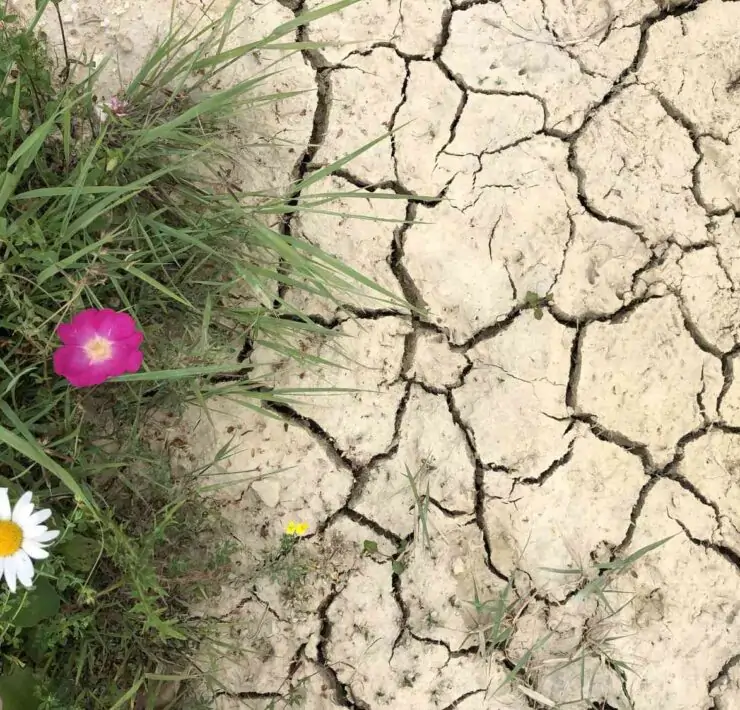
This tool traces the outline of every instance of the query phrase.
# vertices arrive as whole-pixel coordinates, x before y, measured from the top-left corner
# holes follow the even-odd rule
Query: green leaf
[[[54,473],[62,482],[76,497],[79,501],[85,504],[90,512],[99,520],[97,508],[69,472],[48,456],[41,445],[33,437],[31,433],[17,417],[11,416],[11,420],[18,430],[22,432],[26,438],[25,440],[20,437],[0,424],[0,441],[35,462]],[[0,400],[0,407],[7,416],[9,411],[13,415],[12,410]]]
[[[46,619],[56,616],[59,611],[61,601],[56,591],[46,578],[38,578],[33,589],[24,595],[20,594],[16,597],[20,603],[20,609],[7,606],[0,615],[0,621],[6,622],[20,628],[31,628],[39,624]]]
[[[39,700],[34,697],[34,691],[38,684],[35,680],[33,675],[29,669],[16,669],[11,673],[0,678],[0,700],[2,700],[2,707],[8,710],[36,710],[39,706]]]
[[[378,546],[377,542],[370,540],[363,540],[363,552],[369,554],[378,553]]]
[[[406,567],[404,563],[398,560],[394,560],[392,563],[392,570],[394,574],[399,575],[404,571]]]
[[[100,544],[95,540],[79,535],[73,535],[59,544],[56,549],[64,558],[70,568],[75,571],[86,573],[92,569],[100,556],[101,548]]]

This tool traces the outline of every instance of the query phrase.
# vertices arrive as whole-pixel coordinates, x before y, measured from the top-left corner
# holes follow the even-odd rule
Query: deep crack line
[[[490,572],[500,580],[508,583],[509,577],[495,566],[492,556],[492,547],[485,519],[485,476],[488,469],[483,463],[476,447],[472,429],[464,422],[455,402],[452,391],[448,390],[446,394],[447,406],[454,423],[462,433],[466,444],[467,453],[474,465],[474,479],[475,505],[474,518],[483,540],[485,556],[485,563]]]
[[[349,687],[341,682],[336,672],[327,661],[326,649],[331,637],[332,625],[328,618],[328,611],[343,589],[334,589],[321,603],[317,611],[320,622],[319,640],[316,647],[316,663],[327,683],[333,692],[335,704],[355,710],[370,710],[370,706],[353,696]]]
[[[391,159],[396,180],[400,183],[397,154],[397,143],[396,139],[395,126],[398,115],[407,100],[408,85],[410,80],[411,71],[410,69],[411,61],[405,58],[404,63],[405,72],[401,90],[401,97],[397,106],[395,107],[389,120],[388,129],[390,134],[391,154]]]

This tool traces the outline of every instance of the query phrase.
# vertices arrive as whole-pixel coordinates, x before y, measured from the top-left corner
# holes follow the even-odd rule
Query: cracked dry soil
[[[380,308],[370,300],[354,311],[301,303],[342,334],[340,354],[312,341],[305,347],[350,365],[346,370],[305,371],[287,365],[275,370],[275,383],[358,388],[279,410],[286,422],[257,417],[225,401],[214,412],[215,431],[202,419],[185,424],[189,455],[205,458],[236,434],[238,451],[223,470],[253,473],[217,493],[244,549],[239,560],[244,578],[198,611],[223,621],[224,633],[247,650],[216,659],[224,686],[215,699],[217,708],[283,708],[381,710],[517,710],[532,709],[739,710],[740,702],[740,447],[740,220],[740,2],[709,0],[365,0],[298,33],[298,38],[327,43],[323,50],[291,55],[272,83],[280,89],[314,89],[252,119],[265,133],[283,139],[244,168],[249,183],[276,186],[328,163],[389,129],[400,129],[318,188],[396,193],[400,201],[346,200],[336,211],[369,214],[387,221],[368,222],[321,214],[298,215],[287,227],[331,251],[424,310],[423,316]],[[135,0],[97,10],[93,2],[66,5],[76,46],[119,51],[123,66],[134,66],[169,9]],[[266,553],[276,548],[287,519],[307,520],[313,532],[296,547],[309,572],[296,594],[258,572]],[[611,612],[594,595],[580,594],[594,565],[626,558],[646,545],[671,535],[668,543],[641,558],[614,583]],[[262,4],[246,0],[238,8],[249,39],[317,3],[312,0]],[[496,600],[505,588],[517,601],[506,620],[511,636],[493,649],[471,600]],[[420,527],[407,471],[417,474],[426,498],[427,536]],[[512,684],[505,682],[524,654],[528,662]],[[378,547],[361,555],[365,539]],[[553,571],[581,568],[586,576]]]

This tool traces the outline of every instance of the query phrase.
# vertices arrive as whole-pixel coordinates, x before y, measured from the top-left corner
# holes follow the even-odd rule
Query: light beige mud
[[[513,710],[538,709],[733,710],[740,706],[740,385],[736,381],[740,343],[740,152],[740,3],[720,0],[367,0],[318,22],[301,36],[327,46],[286,56],[272,87],[308,90],[285,104],[244,119],[258,135],[282,140],[245,160],[245,179],[275,189],[391,130],[392,134],[315,190],[349,193],[331,214],[299,214],[291,228],[409,300],[415,312],[362,299],[358,311],[318,302],[300,303],[337,330],[335,341],[304,344],[309,352],[337,361],[341,369],[278,368],[271,377],[277,385],[356,389],[301,400],[283,410],[286,421],[264,420],[230,401],[217,403],[211,422],[203,416],[161,428],[164,446],[177,435],[188,443],[181,456],[205,460],[230,439],[239,451],[221,467],[230,484],[216,493],[242,547],[233,586],[197,611],[221,620],[226,637],[239,648],[216,660],[224,686],[216,692],[217,707],[389,710]],[[83,0],[63,4],[75,48],[118,53],[125,74],[165,22],[168,3],[99,3]],[[289,519],[309,522],[311,533],[294,548],[307,570],[302,585],[290,589],[263,570]],[[291,16],[298,5],[242,2],[240,36],[252,38]],[[597,564],[614,563],[665,537],[665,544],[640,558],[609,590],[612,612],[593,593]],[[491,647],[491,605],[504,594],[512,606],[504,621],[510,634]],[[367,201],[373,195],[399,195],[399,201]],[[354,213],[383,219],[375,223],[351,218]],[[243,76],[262,67],[239,66]]]

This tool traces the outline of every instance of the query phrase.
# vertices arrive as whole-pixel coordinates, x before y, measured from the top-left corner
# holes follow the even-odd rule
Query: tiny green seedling
[[[544,312],[543,307],[550,303],[551,295],[540,296],[536,292],[528,291],[525,296],[523,304],[523,308],[533,310],[535,319],[540,320],[542,319]]]
[[[405,563],[401,559],[406,551],[406,547],[404,544],[396,555],[388,555],[380,552],[376,541],[370,540],[364,540],[363,545],[362,554],[371,556],[374,555],[378,555],[385,559],[391,561],[391,568],[394,575],[399,575],[404,571],[406,567]]]

